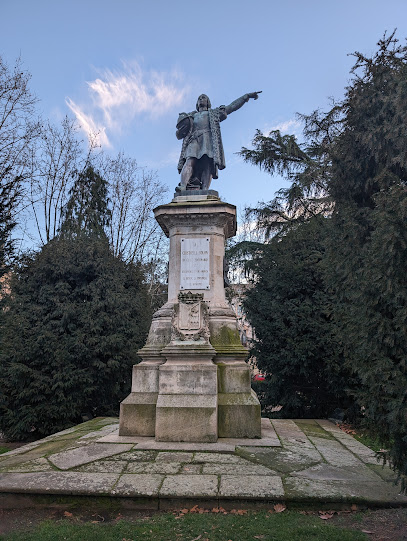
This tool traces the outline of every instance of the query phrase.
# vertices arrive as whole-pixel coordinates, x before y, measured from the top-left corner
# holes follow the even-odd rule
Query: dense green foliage
[[[346,360],[359,376],[362,383],[355,396],[364,407],[366,422],[390,450],[389,456],[403,474],[407,474],[407,277],[405,270],[407,266],[407,47],[398,47],[391,37],[380,42],[378,51],[371,60],[358,53],[355,69],[358,76],[347,92],[343,106],[345,118],[344,128],[332,151],[332,178],[330,192],[335,202],[336,211],[333,216],[333,233],[328,257],[329,263],[328,282],[337,292],[337,317],[338,331],[343,338]]]
[[[286,417],[317,417],[328,416],[338,407],[343,407],[349,403],[345,390],[350,384],[350,373],[344,369],[340,346],[333,331],[332,304],[334,300],[331,292],[324,286],[323,265],[325,254],[326,221],[320,217],[293,228],[282,237],[275,235],[255,263],[255,271],[258,278],[255,287],[248,292],[245,302],[245,308],[256,331],[258,340],[253,350],[259,369],[268,376],[264,388],[267,395],[261,398],[267,410],[267,406],[283,405],[282,413]]]
[[[82,414],[101,415],[117,414],[119,403],[130,390],[131,368],[137,360],[136,353],[145,340],[150,318],[149,299],[140,269],[134,265],[126,264],[112,254],[103,227],[108,217],[104,180],[89,167],[77,180],[73,188],[60,235],[47,244],[37,253],[24,259],[14,276],[2,337],[0,372],[0,428],[9,438],[16,439],[44,436],[80,421]]]
[[[379,41],[377,52],[370,59],[356,52],[356,63],[352,71],[354,76],[342,102],[335,104],[328,113],[315,112],[303,118],[305,143],[299,144],[291,137],[272,132],[268,138],[257,133],[254,142],[254,150],[241,149],[245,159],[271,172],[285,173],[291,182],[290,187],[279,192],[275,200],[255,211],[260,225],[279,235],[264,247],[264,261],[254,266],[258,278],[247,304],[250,319],[254,321],[259,342],[257,348],[259,365],[279,383],[281,404],[289,403],[292,392],[290,381],[298,377],[299,370],[306,370],[308,379],[316,378],[321,363],[326,363],[325,375],[335,373],[338,359],[343,359],[343,373],[351,372],[358,385],[336,379],[338,397],[346,390],[356,406],[360,404],[363,420],[389,450],[389,457],[403,475],[407,474],[407,275],[407,89],[407,48],[399,46],[393,34]],[[312,297],[310,310],[301,290],[296,287],[297,282],[309,288],[308,275],[304,266],[298,264],[298,255],[293,243],[293,237],[306,237],[308,227],[322,220],[327,223],[318,239],[325,245],[319,268],[322,272]],[[329,353],[317,363],[310,363],[314,350],[310,349],[302,361],[296,352],[290,355],[299,362],[282,362],[287,346],[300,353],[307,334],[302,318],[294,318],[299,304],[304,315],[309,310],[309,325],[316,330],[321,299],[328,308],[329,320],[318,328],[321,334],[316,344],[324,342],[324,348],[316,356]],[[267,305],[273,306],[282,328],[268,326]],[[286,329],[283,324],[287,319],[291,322],[289,343],[267,333],[274,332],[284,336]],[[303,258],[311,257],[315,247],[312,242],[304,241]],[[270,290],[264,285],[273,280],[279,280]],[[255,303],[249,300],[256,295],[264,301]],[[278,266],[287,270],[281,275],[275,274]],[[305,396],[305,388],[296,390],[301,397]],[[283,408],[283,414],[291,415],[293,410]]]

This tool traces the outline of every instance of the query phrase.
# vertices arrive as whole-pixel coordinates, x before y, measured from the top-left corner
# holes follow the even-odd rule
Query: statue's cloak
[[[212,163],[212,175],[216,180],[218,177],[218,169],[225,169],[225,158],[221,135],[220,122],[227,118],[226,106],[220,106],[220,107],[208,109],[209,122],[210,142],[211,147],[210,152],[207,153],[211,159]],[[190,113],[180,115],[180,118],[185,119],[188,117],[190,120],[190,128],[185,138],[184,136],[180,157],[178,164],[178,171],[180,174],[186,160],[188,147],[195,137],[193,119],[197,112],[196,110]]]

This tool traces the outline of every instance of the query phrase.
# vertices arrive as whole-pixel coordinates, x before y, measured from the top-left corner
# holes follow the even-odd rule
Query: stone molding
[[[155,217],[166,236],[170,237],[170,230],[175,227],[181,228],[186,227],[190,228],[195,227],[205,229],[215,227],[222,228],[226,239],[232,237],[236,234],[236,207],[225,203],[212,203],[210,204],[192,206],[185,204],[175,204],[163,205],[154,209]]]

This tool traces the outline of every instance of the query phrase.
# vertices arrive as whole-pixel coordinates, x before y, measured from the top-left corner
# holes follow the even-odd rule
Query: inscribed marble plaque
[[[181,238],[181,267],[180,290],[209,289],[209,238]]]

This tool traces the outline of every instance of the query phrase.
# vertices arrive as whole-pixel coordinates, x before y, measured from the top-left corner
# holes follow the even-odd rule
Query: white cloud
[[[106,69],[99,72],[99,77],[92,81],[87,83],[89,91],[89,102],[80,106],[68,97],[66,103],[75,115],[84,130],[88,135],[97,131],[100,135],[100,143],[109,145],[108,135],[119,134],[131,124],[137,116],[145,114],[155,117],[161,116],[177,107],[184,101],[188,88],[182,84],[182,77],[175,69],[171,72],[143,71],[137,62],[123,64],[122,69],[113,71]]]
[[[85,132],[89,139],[91,139],[99,145],[105,147],[110,147],[111,145],[109,140],[106,134],[106,129],[103,125],[98,123],[93,119],[91,115],[86,114],[83,110],[69,98],[65,99],[67,104],[76,117],[81,129]]]
[[[281,122],[278,124],[271,126],[267,126],[263,131],[263,135],[268,135],[271,131],[278,130],[283,134],[293,134],[298,137],[301,136],[302,132],[303,125],[299,120],[295,119],[289,119],[289,120]]]

